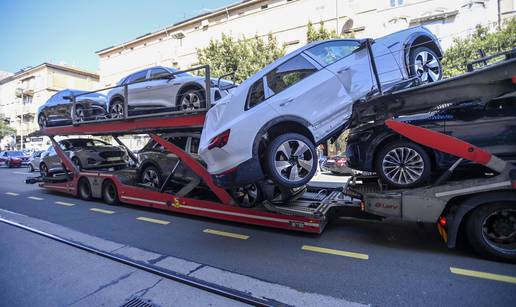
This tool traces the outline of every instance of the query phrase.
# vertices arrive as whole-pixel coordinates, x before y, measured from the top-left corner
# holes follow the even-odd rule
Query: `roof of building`
[[[41,68],[46,67],[69,72],[77,74],[94,78],[98,80],[99,79],[99,75],[83,69],[75,67],[59,65],[45,62],[39,65],[25,69],[19,71],[3,79],[0,79],[0,84],[6,83],[12,80],[17,79],[23,76],[31,73]]]
[[[136,42],[147,39],[151,37],[170,32],[178,29],[188,24],[200,21],[203,19],[218,15],[222,13],[226,13],[246,6],[264,1],[265,0],[243,0],[215,10],[201,14],[195,16],[178,22],[162,29],[154,32],[150,32],[139,36],[127,42],[116,45],[111,46],[94,52],[99,55],[115,50]]]

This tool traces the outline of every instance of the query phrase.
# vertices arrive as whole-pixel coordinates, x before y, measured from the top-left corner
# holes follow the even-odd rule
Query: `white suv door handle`
[[[293,99],[295,98],[289,98],[284,101],[285,102],[280,103],[280,105],[281,107],[286,106],[295,100]]]
[[[144,88],[149,89],[153,88],[151,87],[153,86],[147,86]]]
[[[337,71],[338,74],[340,74],[349,70],[350,69],[349,65],[348,67],[343,68]]]

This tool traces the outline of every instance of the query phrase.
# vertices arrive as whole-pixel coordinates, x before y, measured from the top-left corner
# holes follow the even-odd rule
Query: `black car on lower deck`
[[[402,188],[418,186],[428,181],[432,174],[441,172],[456,161],[456,157],[422,146],[402,137],[382,124],[368,123],[352,128],[349,134],[346,154],[348,158],[348,166],[358,170],[376,172],[383,182],[395,188]],[[397,116],[397,120],[440,132],[460,139],[482,148],[507,161],[516,162],[516,92],[511,92],[486,102],[471,100],[443,105],[427,113],[405,116]],[[479,169],[479,166],[464,161],[460,166],[461,169]]]

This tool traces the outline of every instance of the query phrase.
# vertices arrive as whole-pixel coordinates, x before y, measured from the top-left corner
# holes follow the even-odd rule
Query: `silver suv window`
[[[350,55],[356,50],[360,48],[360,44],[358,41],[350,40],[342,40],[340,41],[332,41],[320,44],[313,47],[304,52],[307,53],[321,64],[325,66],[332,64]]]
[[[124,84],[127,83],[140,82],[146,80],[147,70],[145,70],[133,74],[128,77],[124,82]]]

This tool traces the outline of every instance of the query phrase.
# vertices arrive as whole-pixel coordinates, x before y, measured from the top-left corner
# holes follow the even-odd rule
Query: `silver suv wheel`
[[[201,108],[201,98],[197,93],[193,92],[188,92],[183,95],[183,96],[181,100],[181,106],[183,110],[192,110]]]
[[[434,54],[424,49],[417,52],[414,58],[414,62],[410,64],[414,65],[416,74],[420,78],[423,83],[439,81],[442,75],[441,68],[437,59]]]

